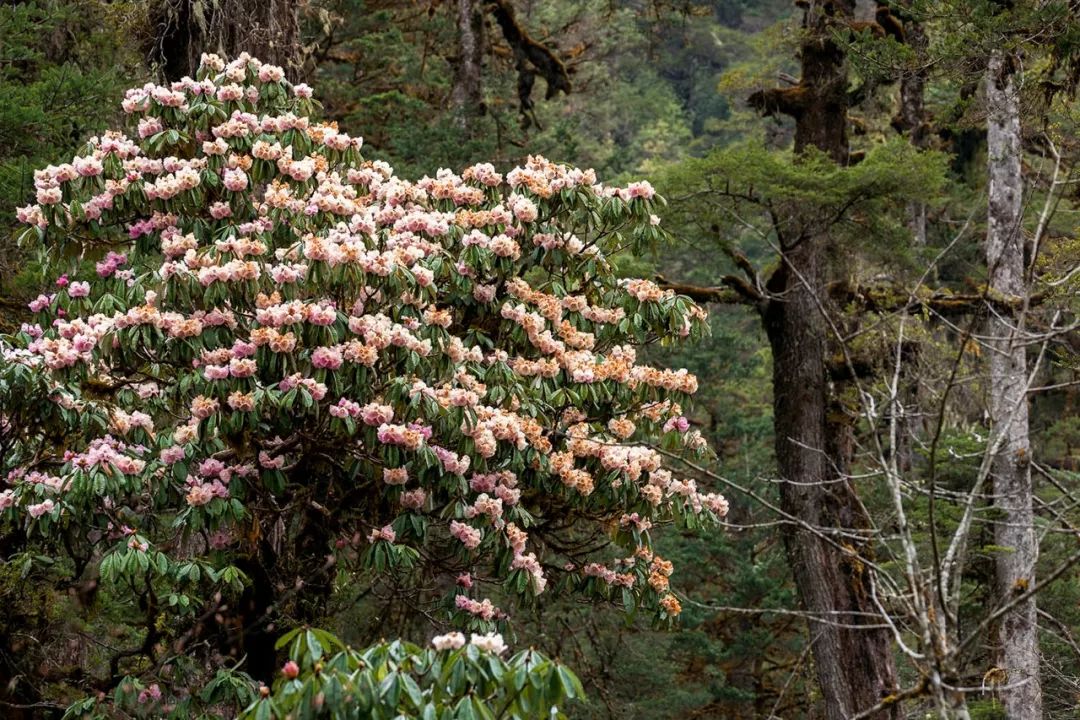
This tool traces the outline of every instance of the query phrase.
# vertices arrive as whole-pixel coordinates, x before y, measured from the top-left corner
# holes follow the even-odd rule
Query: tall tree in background
[[[993,443],[992,488],[994,506],[1002,510],[994,526],[995,544],[1009,550],[995,555],[997,598],[1002,604],[1034,585],[1038,549],[1034,521],[1027,393],[1029,388],[1023,312],[992,312],[988,324],[989,373],[989,403]],[[1011,51],[995,51],[988,61],[985,84],[987,110],[988,200],[986,251],[989,291],[996,296],[1015,299],[1027,297],[1023,219],[1023,180],[1021,166],[1021,141],[1019,59]],[[1039,647],[1035,595],[1028,595],[1003,616],[999,629],[1000,663],[1007,675],[1008,687],[1002,693],[1008,718],[1042,718],[1042,697],[1039,674]]]
[[[869,519],[847,478],[851,448],[845,421],[834,422],[826,365],[830,333],[823,305],[830,262],[828,226],[814,209],[800,203],[784,209],[783,227],[777,226],[781,263],[767,282],[763,319],[773,356],[774,428],[782,510],[801,523],[785,525],[785,543],[803,607],[822,620],[811,625],[811,641],[818,680],[829,719],[841,720],[873,706],[896,687],[896,674],[888,631],[856,627],[876,612],[869,575],[858,558],[868,542]],[[803,21],[804,38],[799,51],[802,73],[798,86],[754,94],[750,102],[766,113],[782,112],[795,118],[795,156],[814,151],[826,154],[836,165],[848,164],[848,75],[844,53],[832,36],[838,22],[854,16],[854,0],[809,2]],[[842,528],[845,538],[839,542],[806,528]]]
[[[482,65],[484,54],[484,15],[478,0],[456,0],[456,18],[458,45],[458,53],[450,99],[454,122],[467,138],[475,131],[472,120],[484,111],[483,100]]]

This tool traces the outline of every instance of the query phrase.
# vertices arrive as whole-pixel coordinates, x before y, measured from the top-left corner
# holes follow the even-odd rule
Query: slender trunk
[[[993,315],[989,321],[990,349],[990,411],[993,434],[1004,438],[992,466],[994,506],[1002,512],[994,528],[996,544],[1006,550],[998,553],[995,564],[997,601],[1005,604],[1035,583],[1035,567],[1038,551],[1033,512],[1028,419],[1026,354],[1021,337],[1023,315]],[[988,225],[986,251],[991,293],[1021,297],[1026,291],[1024,276],[1024,242],[1022,230],[1022,187],[1017,65],[1014,58],[999,51],[990,58],[986,80],[988,116]],[[1004,616],[998,632],[999,664],[1007,673],[1007,688],[1001,692],[1007,717],[1015,720],[1042,718],[1036,602],[1033,596],[1018,605]]]
[[[474,132],[473,120],[483,112],[482,88],[483,16],[478,0],[456,0],[456,16],[459,54],[455,69],[454,81],[450,97],[453,119],[457,127],[468,137]]]
[[[871,575],[863,560],[870,556],[869,520],[845,474],[850,460],[852,429],[828,379],[825,361],[829,351],[829,332],[821,303],[825,303],[830,232],[805,208],[788,207],[784,225],[800,230],[781,239],[782,263],[767,282],[771,298],[762,316],[773,354],[774,427],[782,509],[806,525],[785,525],[785,546],[803,607],[815,618],[809,625],[815,668],[828,720],[842,720],[874,706],[898,686],[889,631],[856,627],[873,623],[876,612]],[[812,147],[823,151],[839,164],[847,164],[848,78],[843,51],[831,40],[831,18],[851,16],[855,2],[811,3],[805,18],[806,39],[800,50],[802,77],[798,88],[768,91],[750,99],[764,112],[785,112],[796,119],[795,151],[797,155]],[[874,715],[875,720],[898,717],[895,705]],[[806,527],[844,530],[826,538]]]

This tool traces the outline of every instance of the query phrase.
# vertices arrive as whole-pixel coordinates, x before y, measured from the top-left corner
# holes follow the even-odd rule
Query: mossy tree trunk
[[[774,426],[782,511],[798,520],[785,526],[785,546],[803,608],[811,615],[810,634],[815,669],[828,720],[845,720],[871,708],[897,689],[896,673],[889,631],[880,628],[871,572],[864,561],[872,557],[869,519],[847,476],[852,448],[851,425],[843,412],[836,388],[831,386],[825,362],[831,348],[826,287],[831,260],[829,230],[810,208],[801,204],[781,211],[777,224],[782,262],[766,283],[770,296],[762,315],[773,355]],[[795,149],[797,157],[814,148],[841,165],[848,164],[848,77],[844,53],[832,39],[837,24],[853,16],[855,2],[811,2],[805,12],[805,38],[800,49],[802,76],[797,87],[760,93],[750,100],[765,112],[785,112],[796,120]],[[895,706],[873,714],[878,720],[897,717]]]

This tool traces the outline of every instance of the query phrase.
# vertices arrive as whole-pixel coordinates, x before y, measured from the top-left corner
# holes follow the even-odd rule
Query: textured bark
[[[264,62],[284,67],[293,78],[301,63],[297,0],[156,0],[149,11],[153,43],[147,52],[150,62],[159,66],[166,80],[177,80],[186,75],[194,77],[202,53],[217,53],[229,60],[245,51]]]
[[[467,136],[473,133],[473,118],[483,114],[482,81],[483,32],[484,24],[483,16],[478,0],[457,0],[455,9],[457,26],[459,54],[455,69],[455,76],[450,98],[454,121],[459,129]]]
[[[762,313],[773,356],[774,427],[782,509],[812,527],[845,529],[845,535],[827,539],[796,524],[785,525],[785,546],[803,607],[822,622],[811,621],[810,634],[817,678],[825,703],[825,716],[830,720],[844,720],[873,707],[897,689],[891,638],[885,630],[836,627],[867,624],[875,611],[870,573],[862,559],[870,556],[869,520],[845,474],[850,460],[852,433],[849,417],[827,379],[828,330],[821,304],[827,304],[828,234],[805,208],[788,207],[784,226],[802,229],[781,239],[782,263],[768,281],[771,298]],[[852,16],[854,2],[811,2],[805,14],[806,37],[800,50],[802,81],[782,98],[768,93],[756,95],[761,110],[791,113],[796,121],[795,147],[797,155],[815,147],[840,164],[848,164],[848,79],[843,51],[832,41],[831,26]],[[873,715],[878,720],[899,717],[896,703]]]
[[[989,405],[994,438],[1002,438],[992,466],[994,505],[1002,512],[994,530],[996,544],[1009,550],[998,553],[995,561],[997,601],[1004,604],[1034,584],[1038,546],[1034,526],[1028,430],[1027,375],[1025,348],[1018,338],[1022,316],[1018,312],[991,316],[988,330],[991,337]],[[986,79],[988,166],[988,222],[986,253],[990,289],[1004,295],[1021,296],[1025,293],[1020,124],[1016,60],[1000,51],[990,58]],[[1042,717],[1036,601],[1033,596],[1018,605],[1004,616],[998,631],[999,665],[1006,671],[1009,688],[1001,692],[1006,715],[1013,720]]]

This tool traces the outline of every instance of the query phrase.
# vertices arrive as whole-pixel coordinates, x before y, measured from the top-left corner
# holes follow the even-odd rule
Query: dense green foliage
[[[25,203],[33,188],[33,171],[76,146],[116,116],[116,99],[134,76],[146,75],[139,62],[138,48],[131,45],[125,31],[138,23],[145,10],[138,2],[91,2],[75,4],[45,0],[26,3],[9,3],[0,8],[0,96],[5,100],[0,107],[0,203],[6,210]],[[16,280],[19,255],[11,241],[15,225],[11,213],[5,210],[0,220],[0,237],[8,239],[0,247],[0,287],[7,291]],[[20,291],[27,292],[30,278],[24,274]]]

